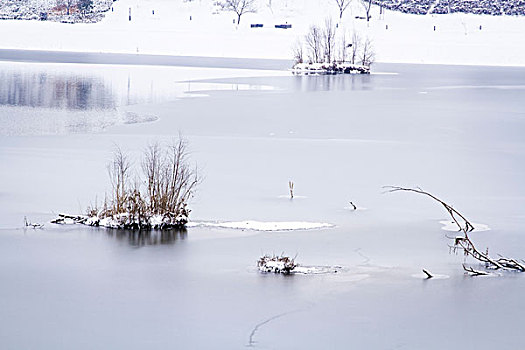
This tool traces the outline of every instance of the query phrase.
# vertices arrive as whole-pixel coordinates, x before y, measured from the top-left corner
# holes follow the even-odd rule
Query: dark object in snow
[[[484,271],[476,270],[475,270],[471,267],[466,267],[463,263],[463,268],[469,276],[484,276],[489,275],[489,273]]]
[[[298,266],[295,262],[295,257],[294,259],[284,256],[275,256],[265,255],[258,260],[257,265],[260,271],[268,273],[272,272],[275,273],[290,274]]]
[[[32,223],[27,220],[27,217],[24,217],[24,226],[26,227],[30,227],[34,229],[40,229],[44,227],[44,224],[36,223]]]
[[[477,249],[468,234],[474,230],[474,226],[459,212],[450,205],[428,192],[423,191],[419,188],[406,188],[395,186],[385,186],[388,192],[400,192],[398,191],[412,192],[425,195],[433,199],[439,203],[445,208],[455,224],[463,235],[454,237],[454,244],[450,247],[453,252],[457,252],[459,250],[463,251],[465,256],[470,256],[479,261],[485,263],[486,268],[494,270],[500,269],[505,270],[511,270],[521,272],[525,272],[525,262],[523,261],[519,262],[515,259],[508,258],[501,256],[497,259],[490,257],[487,250],[486,252],[482,252]],[[488,273],[481,273],[470,268],[463,266],[466,271],[475,276]]]
[[[176,216],[167,213],[163,215],[157,215],[137,217],[128,213],[123,213],[102,218],[96,216],[78,215],[58,214],[57,218],[53,219],[50,223],[64,225],[77,224],[81,224],[94,227],[103,227],[115,229],[134,230],[150,230],[154,229],[158,230],[183,229],[187,223],[189,210],[183,208],[180,214]]]
[[[86,222],[89,218],[88,216],[80,215],[75,215],[63,214],[59,213],[57,217],[49,222],[56,224],[85,224]]]
[[[359,65],[348,63],[339,63],[336,62],[332,63],[297,63],[292,69],[293,74],[306,75],[324,75],[347,74],[370,74],[370,66]]]
[[[253,28],[262,28],[263,26],[263,24],[251,24],[250,27]]]
[[[278,24],[280,25],[275,25],[275,28],[282,29],[291,29],[292,27],[292,25],[290,24]]]
[[[348,203],[352,206],[353,210],[357,210],[357,208],[355,204],[351,201]]]
[[[423,273],[428,277],[425,278],[429,279],[434,277],[430,272],[425,269],[422,269]]]

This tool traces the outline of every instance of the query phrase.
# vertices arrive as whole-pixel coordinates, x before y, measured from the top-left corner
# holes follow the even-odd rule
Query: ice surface
[[[136,103],[122,106],[123,111],[159,117],[154,123],[116,124],[100,131],[87,128],[80,132],[13,134],[0,136],[0,342],[2,349],[39,348],[66,349],[165,348],[244,349],[254,326],[271,319],[257,330],[255,347],[285,349],[299,348],[440,349],[449,348],[520,349],[525,337],[510,323],[487,322],[487,316],[520,325],[525,277],[518,273],[478,279],[465,276],[461,266],[465,257],[448,253],[449,240],[438,224],[447,214],[433,201],[406,193],[383,194],[382,185],[420,186],[444,199],[473,221],[489,224],[492,230],[475,236],[477,246],[522,259],[525,251],[523,211],[525,207],[523,89],[429,89],[434,86],[523,86],[525,71],[515,68],[378,65],[378,70],[400,74],[343,77],[241,76],[232,79],[224,75],[203,83],[273,86],[274,90],[212,91],[202,98],[177,98],[170,68],[157,67],[148,87],[141,84]],[[188,139],[191,159],[198,163],[205,178],[191,202],[190,220],[209,222],[301,222],[334,224],[332,229],[264,232],[196,227],[183,231],[130,232],[74,225],[46,226],[42,230],[22,229],[24,215],[32,222],[47,222],[58,212],[80,213],[111,189],[105,169],[115,143],[128,151],[133,161],[152,140],[169,143],[181,130]],[[289,276],[258,273],[255,263],[262,253],[296,255],[305,267],[342,266],[337,273],[300,274]],[[91,67],[79,69],[87,80],[108,75],[116,96],[126,96],[128,70],[132,87],[136,68],[117,68]],[[14,83],[13,75],[34,69],[21,63],[4,66],[4,77]],[[48,105],[33,106],[35,114],[46,113],[43,126],[55,123],[53,111]],[[290,178],[295,182],[300,200],[283,199]],[[413,277],[424,269],[450,278],[425,280]],[[57,75],[57,68],[43,66],[35,70],[35,76]],[[350,201],[369,209],[355,212],[343,209]],[[12,105],[9,118],[15,122],[20,108]],[[149,90],[163,98],[147,100]]]

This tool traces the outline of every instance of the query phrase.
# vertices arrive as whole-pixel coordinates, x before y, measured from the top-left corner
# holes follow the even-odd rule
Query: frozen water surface
[[[480,246],[512,257],[525,258],[524,217],[525,198],[524,167],[525,100],[523,96],[524,69],[450,66],[376,65],[375,70],[392,75],[299,77],[280,72],[215,68],[63,65],[1,62],[0,67],[0,165],[0,344],[2,349],[110,349],[177,348],[238,349],[246,347],[281,349],[309,348],[368,349],[520,348],[525,340],[522,332],[525,280],[521,274],[507,273],[491,278],[463,276],[463,257],[449,254],[447,234],[440,222],[449,218],[438,204],[409,193],[382,194],[382,185],[420,186],[449,202],[471,220],[491,227],[470,236]],[[191,205],[191,217],[198,222],[294,222],[331,223],[332,229],[264,232],[197,225],[184,232],[132,233],[73,226],[59,227],[48,224],[41,230],[21,229],[24,215],[34,222],[47,222],[55,212],[79,212],[109,189],[105,166],[115,142],[136,157],[144,146],[156,139],[167,143],[181,132],[188,138],[192,156],[206,177]],[[342,266],[337,273],[286,276],[258,273],[255,264],[260,255],[284,252],[307,266]],[[285,197],[289,180],[294,181],[297,201]],[[423,280],[422,267],[444,278]],[[366,210],[349,211],[349,201]],[[125,115],[137,118],[126,124]]]

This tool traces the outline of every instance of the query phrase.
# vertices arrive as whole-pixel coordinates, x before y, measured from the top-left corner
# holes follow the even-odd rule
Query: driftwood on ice
[[[454,243],[451,247],[452,251],[462,250],[466,256],[470,256],[480,262],[484,263],[487,268],[495,270],[499,269],[510,270],[525,272],[525,262],[514,259],[501,256],[497,259],[489,256],[488,251],[483,252],[478,249],[470,238],[469,233],[473,231],[474,227],[468,219],[453,207],[447,203],[428,192],[424,191],[419,188],[407,188],[395,186],[385,186],[388,192],[398,192],[400,191],[418,193],[429,197],[441,204],[446,210],[462,234],[454,238]],[[464,270],[470,275],[475,276],[490,274],[475,270],[471,267],[469,268],[463,265]]]

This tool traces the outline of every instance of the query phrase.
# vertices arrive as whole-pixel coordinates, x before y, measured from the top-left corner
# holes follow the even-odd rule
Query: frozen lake
[[[511,257],[525,258],[525,138],[525,68],[506,68],[377,64],[371,76],[292,76],[286,71],[234,69],[223,63],[211,68],[196,67],[29,63],[4,61],[0,63],[0,348],[5,349],[137,349],[148,348],[239,349],[249,346],[274,349],[364,348],[369,349],[520,348],[525,340],[522,332],[525,279],[521,274],[505,273],[496,277],[467,277],[462,271],[463,256],[449,253],[447,234],[438,222],[447,218],[445,211],[433,202],[413,194],[382,194],[384,185],[419,186],[443,198],[473,221],[491,227],[470,237],[482,248]],[[34,222],[47,222],[58,212],[79,213],[110,188],[105,168],[115,143],[135,157],[148,143],[175,139],[181,131],[188,140],[192,156],[205,178],[192,203],[190,218],[199,222],[255,220],[262,221],[304,221],[334,224],[334,229],[275,232],[196,227],[180,232],[142,234],[46,224],[43,230],[22,229],[24,215]],[[284,252],[297,258],[299,264],[343,267],[338,273],[286,276],[258,274],[254,265],[260,254]],[[423,281],[422,267],[446,278]],[[290,180],[295,181],[295,200],[286,197]],[[360,209],[348,210],[350,200]]]

